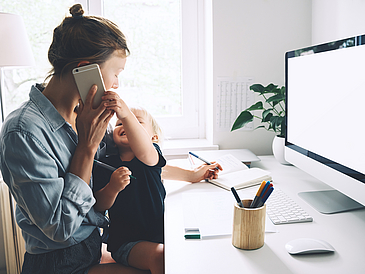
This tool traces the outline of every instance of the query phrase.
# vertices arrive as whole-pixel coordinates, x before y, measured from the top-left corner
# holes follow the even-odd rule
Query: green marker
[[[109,165],[99,161],[95,159],[94,158],[94,162],[98,165],[107,169],[114,172],[117,168],[115,168]],[[132,179],[137,179],[137,178],[131,175],[128,176]]]
[[[185,239],[200,239],[201,237],[200,233],[199,228],[185,228]]]

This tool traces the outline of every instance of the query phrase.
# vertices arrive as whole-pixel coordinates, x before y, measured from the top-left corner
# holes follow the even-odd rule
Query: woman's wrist
[[[94,156],[96,152],[96,149],[94,150],[90,148],[86,148],[82,146],[77,146],[72,159],[69,170],[72,173],[78,176],[82,179],[88,184],[89,184],[91,177],[92,168],[93,164]]]

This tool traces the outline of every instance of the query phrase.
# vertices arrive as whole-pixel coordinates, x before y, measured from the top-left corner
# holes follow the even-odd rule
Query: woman
[[[47,86],[36,85],[31,88],[29,100],[18,109],[9,114],[3,125],[0,137],[1,148],[0,159],[0,166],[3,177],[17,203],[16,220],[22,230],[26,245],[26,250],[22,273],[144,273],[138,270],[117,264],[100,265],[101,243],[98,227],[107,223],[101,214],[94,211],[93,206],[95,202],[92,192],[92,180],[91,175],[94,157],[114,111],[107,110],[104,100],[96,109],[91,106],[96,90],[96,85],[91,88],[85,102],[82,102],[71,72],[73,68],[89,63],[99,64],[103,77],[106,90],[118,87],[118,75],[124,68],[126,58],[129,52],[124,35],[115,24],[101,17],[83,16],[82,6],[78,4],[70,8],[71,17],[66,17],[54,31],[53,40],[48,53],[49,60],[53,67]],[[131,173],[127,170],[120,176],[127,176]]]

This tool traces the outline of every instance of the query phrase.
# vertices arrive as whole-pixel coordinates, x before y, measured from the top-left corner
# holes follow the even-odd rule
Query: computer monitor
[[[362,208],[365,203],[365,127],[364,123],[365,113],[365,35],[361,35],[328,43],[290,51],[285,54],[286,121],[285,160],[294,165],[330,186],[331,191],[311,191],[299,193],[299,195],[319,211],[323,213],[333,213]]]

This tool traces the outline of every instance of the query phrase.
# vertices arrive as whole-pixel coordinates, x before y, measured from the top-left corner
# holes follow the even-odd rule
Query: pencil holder
[[[248,208],[253,200],[241,200],[245,208],[241,208],[236,202],[234,205],[233,229],[232,238],[232,244],[236,247],[242,249],[248,250],[257,249],[264,245],[265,228],[266,210],[266,204],[258,208]]]

